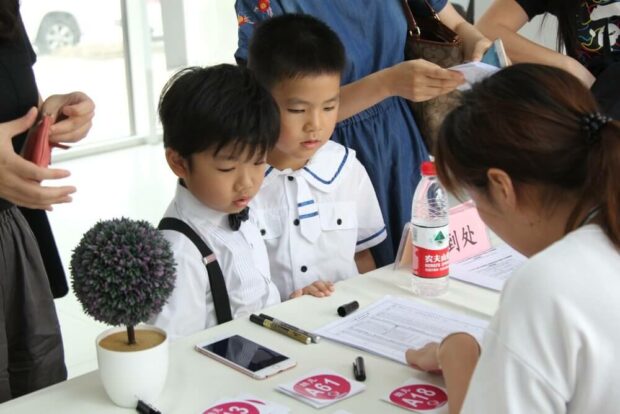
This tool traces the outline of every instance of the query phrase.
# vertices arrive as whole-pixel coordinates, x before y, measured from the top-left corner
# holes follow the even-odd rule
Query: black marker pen
[[[363,358],[359,355],[354,362],[353,365],[353,371],[355,379],[359,381],[365,381],[366,377],[365,367]]]
[[[136,409],[140,414],[162,414],[160,411],[152,407],[152,406],[141,400],[138,400],[138,403]]]

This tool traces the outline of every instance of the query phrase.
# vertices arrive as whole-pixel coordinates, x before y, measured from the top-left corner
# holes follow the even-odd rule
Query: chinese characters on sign
[[[479,216],[474,204],[471,202],[467,202],[450,209],[449,257],[451,263],[459,262],[477,255],[490,249],[491,245],[487,232],[486,226]]]

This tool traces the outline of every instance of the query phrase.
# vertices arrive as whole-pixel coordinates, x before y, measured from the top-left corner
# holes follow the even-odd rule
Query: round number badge
[[[259,410],[251,404],[244,402],[228,402],[210,408],[202,414],[259,414]]]
[[[413,409],[417,411],[433,410],[443,406],[447,403],[448,397],[446,393],[441,389],[432,385],[426,384],[415,384],[413,385],[407,385],[394,390],[390,395],[390,401],[401,407],[408,409]]]
[[[322,400],[332,400],[341,398],[347,395],[351,389],[351,385],[347,379],[336,375],[316,375],[303,379],[294,385],[294,391],[306,397]]]

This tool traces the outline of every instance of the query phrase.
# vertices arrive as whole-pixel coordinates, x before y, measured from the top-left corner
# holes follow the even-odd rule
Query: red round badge
[[[210,408],[202,414],[259,414],[259,410],[251,404],[244,402],[228,402]]]
[[[441,389],[432,385],[426,384],[415,384],[413,385],[407,385],[394,390],[390,395],[390,401],[401,407],[408,409],[413,409],[417,411],[433,410],[443,406],[447,403],[448,397],[446,393]]]
[[[316,375],[304,379],[295,384],[293,388],[295,392],[309,398],[323,400],[333,400],[341,398],[345,396],[350,392],[351,388],[350,382],[346,378],[335,375]]]

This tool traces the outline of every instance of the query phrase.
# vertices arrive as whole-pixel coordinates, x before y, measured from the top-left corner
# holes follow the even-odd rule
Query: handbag
[[[407,0],[401,0],[403,9],[407,22],[407,35],[405,45],[405,60],[423,59],[445,68],[451,67],[463,63],[464,58],[462,42],[457,33],[442,23],[437,14],[427,0],[419,0],[422,6],[429,12],[429,16],[419,16],[415,18]],[[419,129],[429,152],[432,152],[440,126],[447,114],[459,104],[461,91],[454,91],[423,102],[416,102],[408,101]]]

